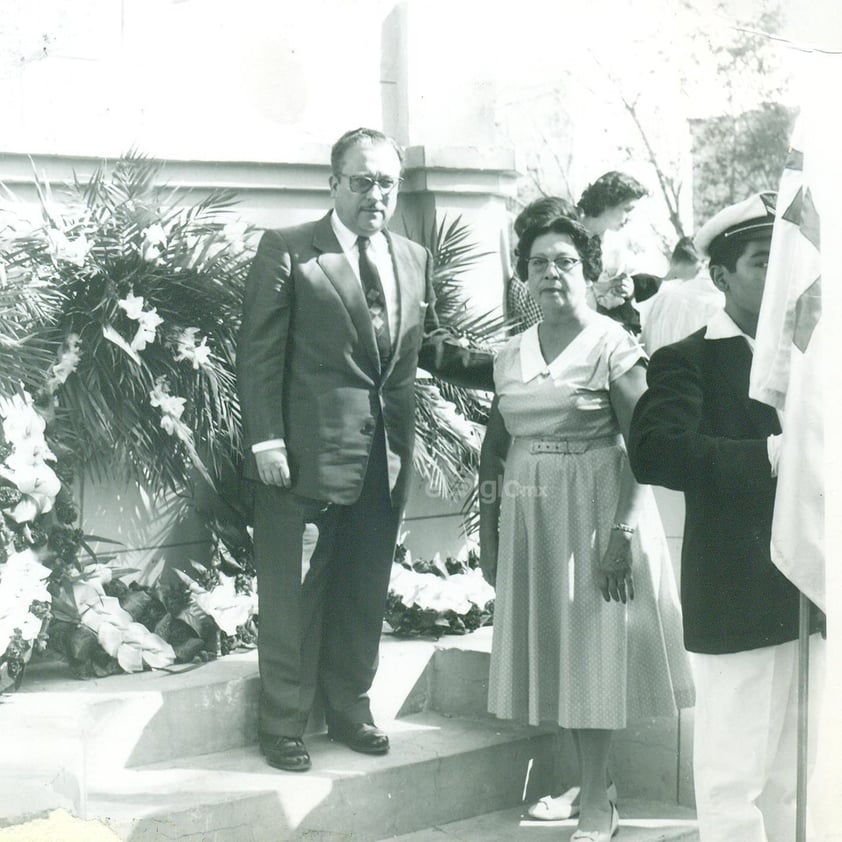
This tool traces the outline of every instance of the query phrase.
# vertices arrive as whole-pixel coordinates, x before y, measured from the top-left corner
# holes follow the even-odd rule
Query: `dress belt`
[[[529,445],[529,453],[534,454],[552,453],[561,454],[576,454],[583,453],[590,450],[622,445],[622,436],[614,435],[588,439],[572,440],[549,437],[531,437],[520,440]]]

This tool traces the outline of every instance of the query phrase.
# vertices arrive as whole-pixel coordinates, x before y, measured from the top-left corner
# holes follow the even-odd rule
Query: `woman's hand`
[[[634,599],[634,586],[632,572],[631,544],[633,535],[624,531],[612,529],[607,549],[598,566],[597,573],[597,583],[605,601],[609,602],[613,599],[623,603]]]
[[[621,297],[626,300],[632,297],[634,293],[634,282],[631,276],[624,272],[611,279],[611,291],[616,295]]]

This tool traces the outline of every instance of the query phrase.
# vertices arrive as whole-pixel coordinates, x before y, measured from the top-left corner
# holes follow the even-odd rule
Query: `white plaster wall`
[[[377,0],[312,0],[297,4],[268,0],[76,0],[10,0],[3,7],[5,21],[0,30],[0,107],[5,118],[0,147],[12,151],[117,155],[133,145],[154,156],[198,159],[249,160],[272,159],[287,146],[332,139],[351,126],[380,123],[380,27],[390,3]]]

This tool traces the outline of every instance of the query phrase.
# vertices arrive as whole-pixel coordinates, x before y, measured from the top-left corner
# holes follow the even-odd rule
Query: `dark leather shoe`
[[[378,755],[387,753],[389,749],[389,739],[387,734],[372,724],[368,723],[352,723],[341,726],[336,725],[329,728],[328,736],[331,740],[341,742],[353,750],[361,753]]]
[[[276,768],[288,771],[302,772],[311,769],[311,759],[302,739],[295,737],[263,735],[259,741],[261,751],[266,758],[268,764]]]

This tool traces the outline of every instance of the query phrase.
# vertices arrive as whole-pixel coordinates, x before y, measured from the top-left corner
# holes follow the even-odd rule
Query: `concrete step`
[[[69,679],[60,665],[33,667],[20,693],[0,698],[0,826],[18,825],[60,807],[79,818],[106,821],[119,837],[132,842],[193,839],[197,842],[250,842],[286,840],[377,840],[531,802],[575,778],[575,750],[568,734],[523,727],[485,714],[491,629],[437,641],[383,638],[381,664],[371,693],[374,718],[392,737],[392,749],[386,757],[370,758],[329,742],[316,720],[306,738],[314,768],[306,774],[283,773],[268,767],[256,748],[258,680],[255,652],[235,654],[211,663],[85,682]],[[684,722],[654,720],[628,728],[616,737],[610,767],[623,797],[682,802],[688,760],[677,751]]]
[[[567,842],[576,828],[576,819],[551,822],[536,821],[528,818],[524,806],[493,812],[393,837],[383,837],[398,842],[549,842]],[[693,809],[675,805],[638,800],[621,800],[618,806],[620,813],[620,830],[614,838],[619,842],[700,842]]]
[[[255,746],[122,770],[90,779],[81,817],[104,819],[119,838],[136,842],[191,839],[221,842],[279,842],[283,840],[376,840],[436,825],[539,797],[552,786],[558,737],[553,733],[486,718],[450,717],[426,711],[390,722],[391,751],[383,757],[361,756],[319,734],[306,739],[314,765],[309,773],[287,773],[269,768]]]
[[[245,746],[255,742],[257,732],[259,684],[256,651],[232,654],[209,663],[82,681],[69,677],[66,665],[57,662],[33,663],[19,692],[2,698],[0,727],[26,749],[46,742],[50,756],[84,755],[87,766],[122,768]],[[406,714],[430,709],[456,714],[485,714],[490,628],[474,635],[433,640],[406,640],[384,635],[379,668],[371,694],[375,722],[387,722]],[[308,730],[316,734],[323,729],[318,712]]]

